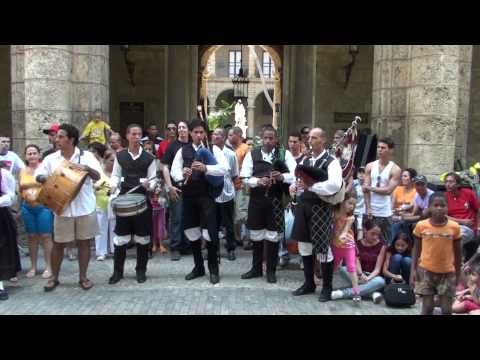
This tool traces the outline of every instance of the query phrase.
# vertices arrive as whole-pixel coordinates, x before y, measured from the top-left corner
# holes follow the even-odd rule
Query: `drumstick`
[[[137,186],[126,193],[126,194],[130,194],[134,192],[143,186],[143,184],[141,184]],[[147,180],[147,182],[149,182],[156,179],[157,177],[157,175],[155,175],[155,176]]]

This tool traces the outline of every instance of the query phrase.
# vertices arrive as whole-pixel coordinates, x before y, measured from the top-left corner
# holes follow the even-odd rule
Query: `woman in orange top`
[[[39,191],[42,185],[35,181],[34,174],[40,163],[40,149],[35,145],[28,145],[25,150],[26,162],[27,166],[22,170],[19,177],[20,189],[22,199],[21,212],[22,218],[25,225],[30,247],[31,269],[27,274],[27,278],[32,278],[36,275],[37,271],[38,243],[39,240],[43,241],[45,263],[46,267],[42,277],[46,279],[52,276],[50,259],[52,248],[53,218],[53,213],[47,208],[35,202]]]
[[[414,202],[417,192],[413,180],[417,175],[417,171],[413,169],[409,168],[402,171],[401,185],[396,188],[392,195],[392,205],[393,215],[392,219],[393,223],[391,229],[392,236],[391,239],[395,239],[402,232],[410,234],[411,230],[409,224],[404,219],[404,217],[413,215]]]

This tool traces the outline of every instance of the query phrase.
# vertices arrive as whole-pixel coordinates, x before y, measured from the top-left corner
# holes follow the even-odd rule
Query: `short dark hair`
[[[304,134],[304,132],[306,129],[310,129],[311,131],[311,127],[309,126],[305,126],[301,128],[300,131],[301,134]]]
[[[153,127],[158,128],[156,124],[151,124],[149,125],[148,125],[147,129],[149,129]]]
[[[412,180],[416,177],[417,177],[418,174],[416,170],[412,168],[406,168],[408,169],[404,169],[403,172],[408,172],[410,176],[410,177]]]
[[[97,152],[100,157],[103,158],[104,158],[105,152],[107,149],[107,147],[101,143],[95,142],[88,145],[88,149],[92,149],[93,151]]]
[[[172,121],[173,122],[167,122],[165,128],[168,129],[169,127],[169,125],[175,125],[177,128],[177,123],[176,123]]]
[[[387,145],[389,149],[393,149],[395,148],[395,144],[393,140],[392,139],[388,137],[385,137],[378,140],[378,143],[383,143]]]
[[[188,127],[190,132],[194,130],[196,128],[201,127],[207,132],[206,126],[204,121],[203,121],[199,119],[193,119],[190,123]]]
[[[450,172],[445,176],[445,180],[449,177],[453,177],[458,185],[460,185],[462,181],[461,176],[454,172]]]
[[[376,227],[378,227],[380,230],[380,226],[371,219],[369,219],[367,218],[364,222],[364,229],[367,231],[369,231]]]
[[[275,137],[277,137],[277,131],[273,126],[269,124],[266,124],[262,126],[262,131],[261,129],[262,138],[265,131],[269,131],[274,132]]]
[[[244,133],[243,135],[243,130],[239,127],[236,126],[231,129],[235,135],[242,137],[243,137]]]
[[[138,128],[143,131],[143,129],[141,125],[139,124],[134,123],[129,125],[128,126],[126,132],[127,135],[131,130],[131,129],[136,128]]]
[[[299,139],[301,139],[301,134],[297,132],[293,132],[289,134],[289,138],[291,137],[295,137]]]
[[[74,139],[73,146],[77,146],[79,142],[79,136],[80,138],[79,130],[74,126],[73,125],[64,123],[65,124],[60,125],[59,130],[62,130],[66,132],[69,139]]]
[[[447,203],[447,200],[445,194],[442,192],[436,192],[432,194],[429,200],[429,208],[432,205],[434,200],[439,199],[440,199],[446,203]]]

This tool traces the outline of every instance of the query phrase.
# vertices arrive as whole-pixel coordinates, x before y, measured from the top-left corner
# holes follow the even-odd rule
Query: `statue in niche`
[[[239,99],[235,107],[235,126],[236,126],[242,129],[243,133],[246,134],[246,130],[249,128],[245,125],[247,125],[246,112],[245,108],[242,102],[243,101]]]

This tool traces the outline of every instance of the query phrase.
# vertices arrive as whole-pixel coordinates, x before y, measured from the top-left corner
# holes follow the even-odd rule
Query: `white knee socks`
[[[3,290],[4,290],[3,281],[0,281],[0,291]]]

